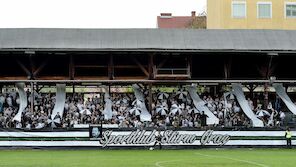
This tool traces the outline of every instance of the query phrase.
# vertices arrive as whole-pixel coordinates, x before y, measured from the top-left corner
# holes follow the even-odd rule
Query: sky
[[[206,10],[206,0],[0,0],[0,28],[156,28],[156,17],[162,13],[166,12],[171,13],[176,16],[190,16],[192,11],[199,13]]]

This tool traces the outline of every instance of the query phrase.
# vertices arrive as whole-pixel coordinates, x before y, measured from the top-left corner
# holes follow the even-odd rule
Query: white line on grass
[[[207,157],[217,158],[221,158],[235,161],[240,162],[242,162],[258,166],[265,167],[270,167],[264,164],[261,164],[256,162],[245,160],[233,158],[224,156],[207,155],[207,154],[196,153],[194,154],[199,155]]]
[[[179,161],[181,160],[179,160],[174,160],[170,161],[160,161],[155,163],[155,166],[158,167],[165,167],[160,164],[175,162]]]

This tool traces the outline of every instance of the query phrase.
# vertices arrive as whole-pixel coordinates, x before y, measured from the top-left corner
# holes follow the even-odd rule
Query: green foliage
[[[206,16],[197,16],[199,17],[195,17],[190,23],[189,28],[196,29],[206,29],[207,27],[207,23]]]
[[[168,93],[175,92],[178,90],[178,87],[158,87],[157,90],[161,91],[159,92],[164,92]]]

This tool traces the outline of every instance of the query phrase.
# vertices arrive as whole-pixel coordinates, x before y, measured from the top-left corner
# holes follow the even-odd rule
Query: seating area
[[[28,89],[24,89],[26,105],[23,111],[20,111],[21,103],[25,103],[20,95],[21,91],[19,86],[18,88],[3,89],[0,95],[0,128],[32,129],[57,128],[75,128],[81,125],[96,124],[102,124],[120,128],[142,128],[146,127],[161,128],[166,128],[170,127],[177,128],[189,128],[209,126],[216,127],[256,127],[252,123],[254,118],[246,114],[246,108],[250,109],[253,115],[262,123],[263,127],[275,127],[284,126],[285,115],[288,111],[282,109],[283,103],[277,95],[275,100],[269,101],[267,106],[264,106],[264,99],[259,96],[253,99],[247,97],[245,100],[249,106],[241,107],[242,102],[237,99],[235,92],[224,92],[219,95],[213,95],[206,91],[196,94],[198,96],[193,96],[187,87],[180,87],[167,91],[163,91],[156,89],[152,91],[151,111],[146,116],[150,117],[148,121],[143,119],[143,106],[149,110],[149,93],[140,87],[145,100],[137,99],[134,92],[110,92],[112,93],[105,92],[89,94],[79,93],[71,93],[61,92],[62,94],[58,93],[40,93],[34,92],[34,98]],[[57,96],[63,97],[63,93],[65,94],[64,104],[62,99],[57,100]],[[108,108],[106,99],[110,99],[111,104]],[[212,123],[212,120],[217,120],[217,123]],[[17,117],[20,113],[20,122]],[[30,104],[34,104],[33,108]],[[34,99],[33,103],[30,101]]]

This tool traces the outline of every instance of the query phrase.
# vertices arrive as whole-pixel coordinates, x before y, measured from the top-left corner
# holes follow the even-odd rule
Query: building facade
[[[296,30],[296,0],[207,0],[207,28],[210,29],[275,29]]]
[[[191,15],[192,16],[173,16],[172,13],[161,13],[160,16],[157,16],[157,28],[164,28],[168,29],[173,28],[181,29],[188,28],[202,29],[206,29],[206,16],[204,15],[200,15],[196,16],[196,12],[192,10]]]

